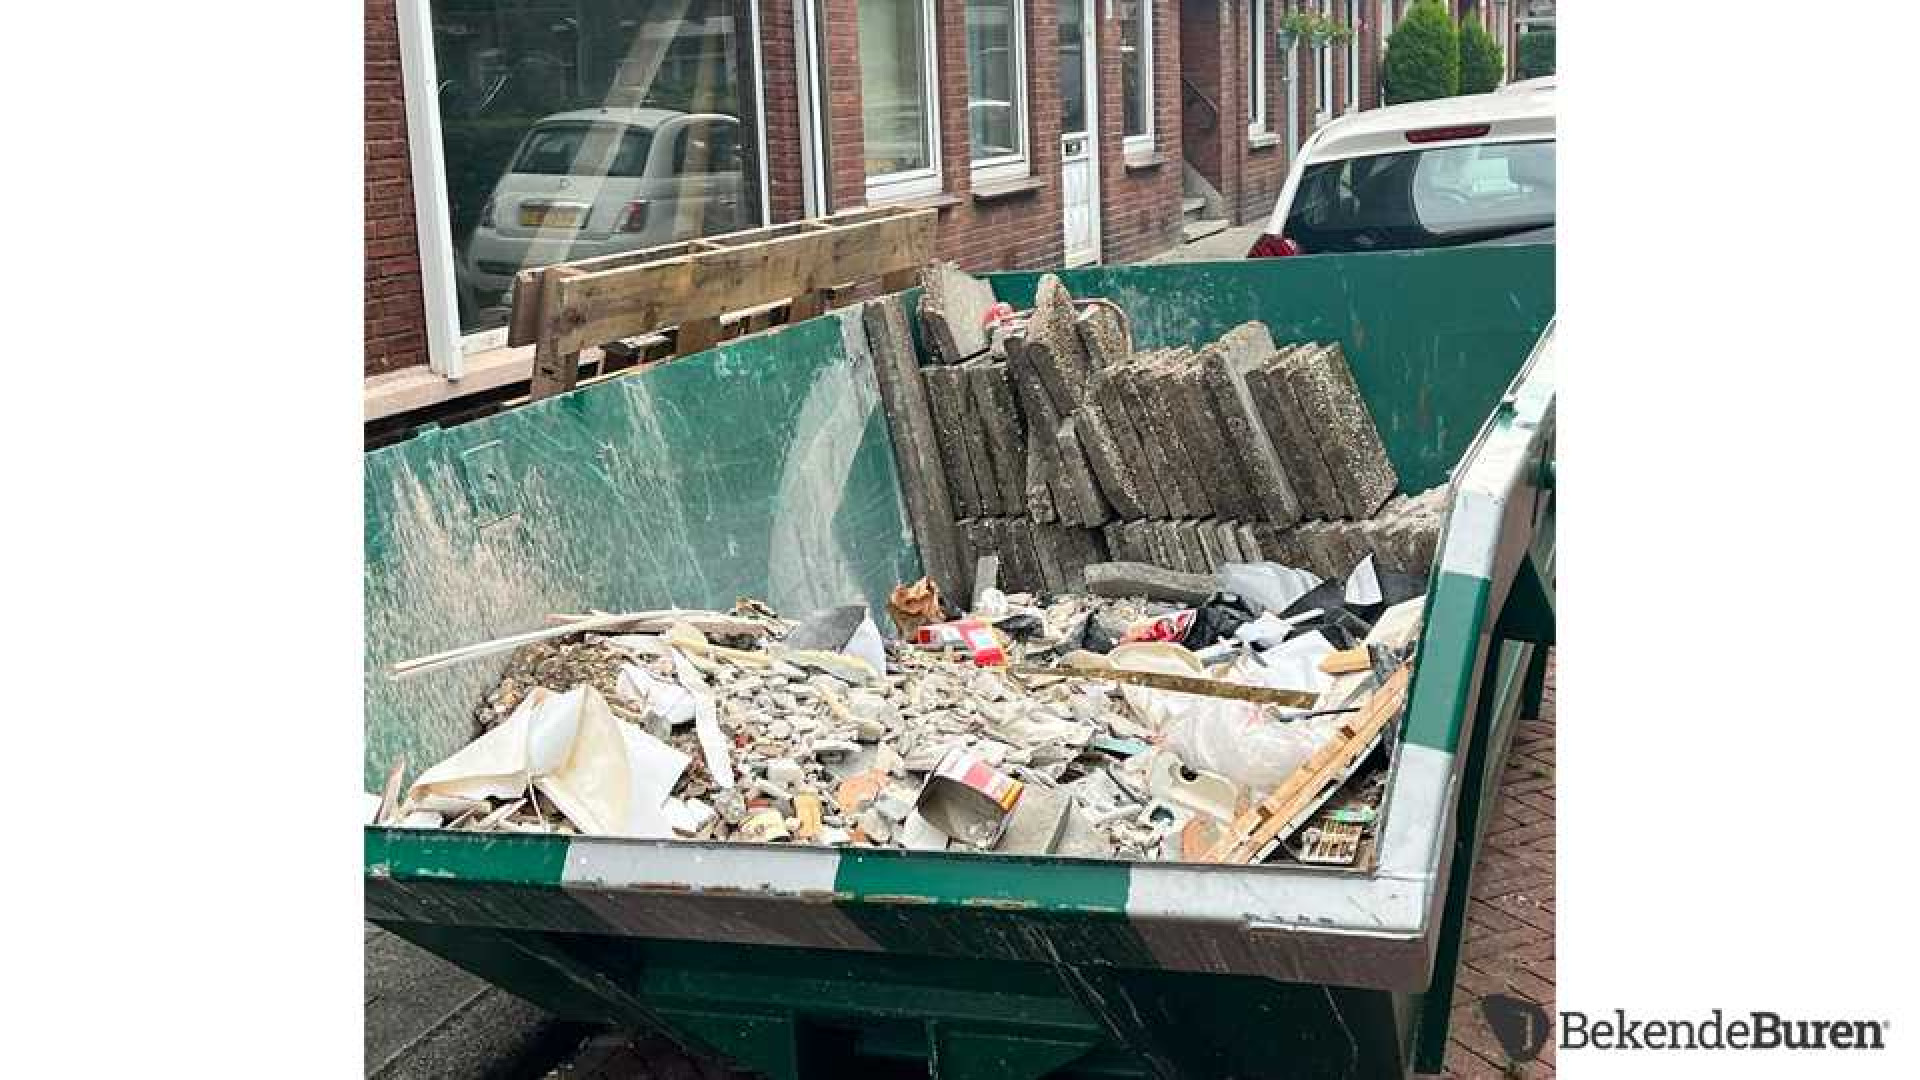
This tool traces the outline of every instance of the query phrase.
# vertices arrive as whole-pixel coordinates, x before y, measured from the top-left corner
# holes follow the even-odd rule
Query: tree
[[[1516,79],[1526,79],[1554,74],[1556,69],[1555,36],[1553,30],[1535,30],[1519,37],[1516,49]]]
[[[1457,33],[1453,21],[1439,0],[1418,0],[1390,35],[1385,66],[1390,104],[1446,97],[1459,93],[1460,53]]]
[[[1462,25],[1459,37],[1459,92],[1463,94],[1475,94],[1491,92],[1499,86],[1505,67],[1502,51],[1491,35],[1478,20],[1468,20]]]

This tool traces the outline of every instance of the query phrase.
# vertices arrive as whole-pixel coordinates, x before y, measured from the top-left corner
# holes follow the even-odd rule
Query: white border
[[[1330,43],[1315,47],[1316,84],[1315,89],[1315,128],[1331,120],[1333,109],[1334,85],[1332,75],[1332,47]],[[1331,0],[1315,0],[1315,13],[1325,18],[1331,18]]]
[[[416,244],[420,261],[429,363],[432,370],[456,381],[463,376],[465,355],[460,334],[449,204],[442,147],[430,5],[430,0],[397,0],[398,33],[401,50],[402,85],[415,216]]]
[[[1346,19],[1351,35],[1347,43],[1347,51],[1346,106],[1344,113],[1349,114],[1359,111],[1360,83],[1359,71],[1363,45],[1362,36],[1362,0],[1346,0]]]
[[[1031,172],[1031,133],[1029,129],[1029,99],[1027,53],[1027,6],[1025,0],[1011,0],[1012,35],[1009,47],[1011,51],[1014,127],[1019,146],[1015,153],[986,159],[972,159],[970,108],[973,100],[973,89],[971,85],[970,52],[967,88],[969,154],[971,175],[977,181],[1003,180],[1029,176]],[[972,6],[970,1],[963,5],[963,36],[964,30],[965,8]]]
[[[1127,135],[1124,130],[1124,99],[1121,108],[1123,143],[1123,155],[1130,157],[1151,154],[1155,148],[1157,129],[1155,113],[1155,44],[1154,9],[1156,0],[1139,0],[1141,16],[1142,84],[1145,96],[1143,104],[1144,133]],[[1121,59],[1121,81],[1124,88],[1124,53]],[[1125,39],[1116,32],[1117,45]]]
[[[1066,166],[1064,140],[1067,133],[1062,130],[1061,179],[1062,203],[1063,261],[1069,267],[1099,264],[1103,256],[1101,164],[1100,159],[1100,74],[1098,25],[1100,6],[1097,0],[1059,0],[1060,3],[1083,3],[1082,52],[1084,92],[1087,106],[1085,138],[1088,144],[1086,152],[1091,176],[1091,211],[1093,242],[1091,256],[1077,260],[1072,258],[1065,241],[1065,192],[1064,171]]]
[[[794,0],[793,6],[797,76],[803,208],[806,217],[825,216],[829,211],[824,130],[824,119],[821,113],[821,88],[824,61],[820,54],[818,31],[817,0]]]
[[[924,132],[928,139],[930,166],[921,169],[867,177],[865,187],[868,203],[877,203],[907,199],[939,192],[942,187],[942,165],[939,106],[937,31],[938,10],[933,0],[917,0],[922,10],[923,92],[927,110],[927,120]],[[858,7],[856,3],[856,37],[858,34]]]
[[[1254,108],[1246,126],[1249,136],[1267,135],[1269,116],[1268,69],[1266,52],[1267,24],[1267,0],[1247,0],[1246,34],[1248,35],[1251,64],[1249,92]]]

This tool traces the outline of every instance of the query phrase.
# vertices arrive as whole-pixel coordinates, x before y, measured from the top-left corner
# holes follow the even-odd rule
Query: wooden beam
[[[685,254],[657,262],[600,271],[581,271],[563,277],[547,271],[550,292],[543,297],[543,331],[557,336],[552,348],[556,356],[642,332],[848,283],[875,280],[894,271],[918,267],[932,256],[936,215],[930,210],[824,231],[799,231],[775,238]]]
[[[1327,793],[1328,789],[1404,707],[1412,668],[1403,664],[1367,700],[1357,721],[1341,725],[1334,738],[1317,751],[1266,798],[1238,818],[1231,829],[1207,855],[1207,862],[1247,863],[1304,821],[1306,815]]]

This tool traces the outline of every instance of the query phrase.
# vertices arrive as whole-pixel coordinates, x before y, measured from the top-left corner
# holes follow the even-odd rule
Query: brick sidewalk
[[[1468,1080],[1511,1077],[1550,1078],[1556,1074],[1551,1037],[1536,1061],[1512,1064],[1488,1025],[1479,1002],[1487,995],[1502,993],[1534,1002],[1554,1016],[1555,988],[1555,675],[1551,656],[1541,716],[1525,723],[1515,732],[1493,814],[1474,873],[1464,957],[1454,997],[1445,1076]]]

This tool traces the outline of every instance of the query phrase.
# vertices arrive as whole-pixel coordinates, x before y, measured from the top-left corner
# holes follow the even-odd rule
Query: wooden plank
[[[816,289],[797,294],[792,299],[788,312],[788,322],[798,322],[821,315],[826,309],[826,291]]]
[[[558,296],[543,300],[543,331],[557,335],[554,350],[559,354],[692,319],[745,308],[849,282],[873,280],[896,270],[920,266],[932,255],[936,216],[931,210],[823,232],[802,232],[740,247],[700,251],[659,262],[597,272],[579,272],[561,278]]]
[[[514,301],[509,314],[507,343],[511,346],[531,345],[537,343],[541,321],[541,299],[544,287],[544,268],[520,270],[516,275],[513,291]]]
[[[536,347],[528,398],[535,401],[573,389],[578,381],[579,348],[561,345],[561,333],[566,317],[561,299],[566,282],[579,275],[579,271],[563,266],[547,268],[542,276],[541,309],[541,327]],[[614,335],[603,340],[611,340],[631,335]]]
[[[675,340],[675,356],[685,356],[712,348],[722,340],[722,327],[720,316],[711,316],[703,318],[689,320],[679,325]]]
[[[1046,667],[1034,665],[1010,665],[1005,670],[1010,674],[1021,676],[1103,680],[1143,686],[1158,690],[1298,708],[1309,708],[1316,702],[1317,695],[1288,690],[1245,685],[1201,677],[1103,667]]]
[[[694,240],[677,242],[571,262],[566,265],[585,273],[608,271],[676,258],[717,247],[737,247],[799,233],[827,231],[838,227],[888,219],[923,212],[919,207],[892,206],[851,210],[827,217],[780,225],[756,227]],[[514,291],[515,302],[509,323],[508,346],[534,345],[537,341],[541,317],[540,288],[544,268],[529,268],[517,273]]]

